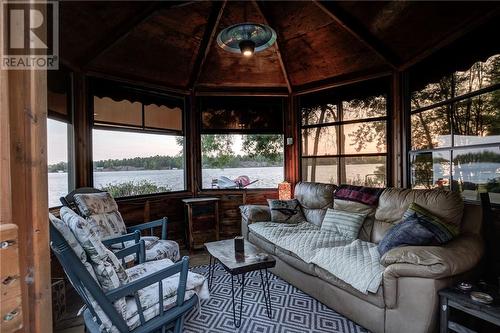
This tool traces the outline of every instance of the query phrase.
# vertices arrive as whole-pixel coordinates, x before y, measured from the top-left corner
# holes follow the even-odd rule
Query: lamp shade
[[[279,200],[287,200],[291,199],[291,185],[289,182],[285,181],[284,181],[278,184],[278,190]]]

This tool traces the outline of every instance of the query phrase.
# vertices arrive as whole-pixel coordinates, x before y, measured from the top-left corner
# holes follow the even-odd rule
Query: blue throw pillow
[[[424,245],[428,245],[434,242],[435,238],[435,234],[431,231],[422,223],[421,218],[415,213],[408,216],[401,222],[390,229],[378,245],[378,250],[381,256],[391,249],[396,247],[414,245],[419,246]]]

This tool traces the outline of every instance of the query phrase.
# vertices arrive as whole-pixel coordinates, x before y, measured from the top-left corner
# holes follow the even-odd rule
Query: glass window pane
[[[450,189],[450,151],[441,151],[439,152],[429,152],[412,154],[411,159],[411,178],[412,188],[421,189],[431,189],[433,188]]]
[[[49,207],[61,206],[59,198],[66,195],[69,191],[68,144],[68,124],[63,122],[51,119],[47,119],[47,142],[48,149],[47,153],[48,167],[48,195]]]
[[[184,138],[180,136],[100,130],[93,129],[93,165],[94,187],[107,190],[115,197],[120,197],[181,190],[185,190],[184,161]]]
[[[376,187],[384,187],[386,183],[386,156],[366,156],[364,157],[351,157],[341,158],[340,175],[341,173],[341,182],[348,184],[365,186]]]
[[[338,184],[338,171],[337,173],[338,158],[302,158],[302,181],[314,182],[327,183]]]
[[[440,147],[447,147],[451,146],[450,123],[449,119],[450,115],[449,110],[451,106],[446,106],[417,113],[411,115],[411,144],[413,150],[422,149],[428,149]]]
[[[338,109],[336,104],[325,104],[320,106],[306,107],[302,107],[302,125],[309,125],[335,122],[339,121],[338,113]]]
[[[386,101],[386,97],[381,95],[382,96],[372,96],[361,99],[356,99],[348,101],[344,101],[342,104],[343,108],[343,120],[351,120],[371,118],[378,117],[386,116],[387,110]]]
[[[472,148],[456,150],[453,151],[453,173],[454,185],[453,189],[461,192],[465,199],[474,200],[479,200],[479,192],[490,192],[490,200],[495,203],[500,203],[500,147],[489,147],[487,148]]]
[[[142,127],[142,104],[139,102],[131,102],[127,100],[116,101],[108,97],[101,98],[94,95],[94,122],[100,122],[116,124],[137,126]]]
[[[337,126],[324,126],[326,127],[306,128],[302,129],[302,156],[309,156],[334,155],[338,153],[337,144]]]
[[[464,100],[456,103],[454,110],[454,145],[458,146],[493,143],[500,143],[500,90]]]
[[[372,122],[367,122],[343,125],[344,135],[345,141],[344,154],[375,153],[386,152],[386,121],[370,121]]]
[[[500,72],[498,69],[500,65],[500,55],[496,55],[491,57],[484,62],[477,62],[471,66],[468,70],[456,72],[455,75],[455,96],[463,95],[489,86],[496,83],[500,82]]]
[[[442,78],[439,82],[431,83],[427,84],[423,89],[417,91],[413,91],[411,95],[411,109],[414,110],[424,107],[429,106],[442,101],[452,98],[452,79],[451,75]]]
[[[179,108],[170,108],[164,105],[149,104],[144,106],[144,117],[145,127],[158,129],[162,129],[173,130],[182,132],[182,110]]]
[[[249,134],[202,134],[201,139],[202,169],[202,189],[222,189],[243,187],[248,188],[275,188],[284,178],[284,137],[280,134],[273,135]]]

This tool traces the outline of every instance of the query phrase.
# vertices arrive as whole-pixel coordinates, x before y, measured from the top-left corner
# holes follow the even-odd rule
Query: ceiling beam
[[[277,38],[275,44],[276,51],[277,55],[283,75],[287,86],[288,91],[291,95],[292,91],[292,87],[290,79],[288,75],[288,71],[287,70],[281,54],[280,48],[283,49],[282,45],[282,37],[276,28]],[[268,26],[273,26],[273,22],[270,22],[265,15],[260,3],[255,0],[253,1],[253,3],[256,8],[257,12],[263,17],[265,24],[270,25]]]
[[[158,9],[181,7],[192,3],[193,2],[181,1],[166,1],[164,2],[154,2],[135,14],[128,20],[124,23],[119,25],[115,30],[107,34],[95,43],[86,54],[84,54],[78,62],[82,68],[86,68],[92,61],[110,49],[128,36],[133,31],[135,27],[151,18]]]
[[[188,88],[194,89],[195,85],[197,84],[200,77],[211,46],[217,32],[218,27],[224,11],[227,1],[220,2],[218,1],[214,1],[211,10],[206,26],[203,37],[201,41],[195,61],[192,68],[190,78],[188,84]]]
[[[394,69],[396,69],[399,62],[399,58],[376,38],[350,14],[333,1],[321,2],[317,0],[312,0],[316,5],[333,20],[340,25],[364,45],[375,53],[386,63]]]

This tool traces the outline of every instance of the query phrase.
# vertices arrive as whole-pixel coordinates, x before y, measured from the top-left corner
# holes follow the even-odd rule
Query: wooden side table
[[[454,332],[465,333],[474,333],[477,332],[449,319],[450,308],[458,310],[467,314],[498,326],[500,331],[500,308],[498,303],[498,299],[494,297],[498,295],[492,295],[495,299],[492,305],[487,305],[472,301],[469,292],[463,292],[456,288],[447,288],[439,291],[440,301],[440,333]]]
[[[219,240],[219,198],[211,197],[201,197],[195,198],[183,199],[186,209],[186,218],[188,226],[187,230],[188,232],[187,238],[188,240],[188,249],[201,249],[204,247],[204,243],[212,241]]]

